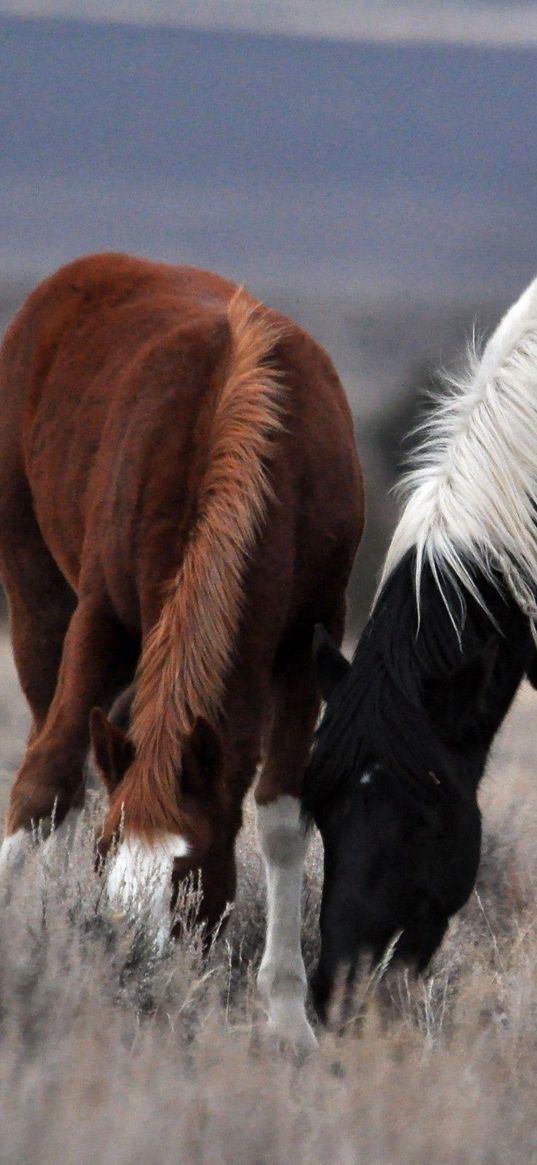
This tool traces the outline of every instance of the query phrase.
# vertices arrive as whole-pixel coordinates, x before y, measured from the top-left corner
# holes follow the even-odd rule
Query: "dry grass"
[[[195,925],[182,945],[158,962],[142,927],[106,918],[92,861],[91,828],[98,795],[93,794],[68,855],[57,846],[30,856],[0,914],[0,1162],[73,1163],[221,1163],[227,1165],[324,1165],[328,1159],[341,1165],[519,1165],[537,1161],[537,1129],[534,1112],[537,1078],[537,792],[533,784],[532,694],[524,689],[497,744],[482,797],[488,832],[478,892],[454,924],[429,976],[416,984],[402,975],[378,988],[359,985],[345,1036],[322,1035],[319,1051],[302,1063],[266,1042],[253,983],[262,943],[263,890],[250,820],[241,842],[241,889],[226,935],[204,962]],[[0,754],[2,799],[24,738],[25,718],[4,643],[1,656]],[[321,855],[315,844],[309,858],[304,944],[309,968],[315,957]]]

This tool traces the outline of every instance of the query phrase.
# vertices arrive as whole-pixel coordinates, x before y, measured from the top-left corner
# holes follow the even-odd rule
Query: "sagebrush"
[[[324,1165],[327,1160],[350,1165],[511,1164],[537,1162],[537,1129],[533,1110],[537,1079],[537,793],[533,779],[533,694],[524,688],[496,744],[481,798],[487,828],[478,890],[455,921],[428,975],[416,982],[406,974],[363,975],[344,1014],[336,999],[333,1031],[320,1034],[319,1051],[303,1061],[267,1039],[254,985],[262,946],[264,911],[263,883],[249,807],[240,845],[240,893],[225,930],[206,957],[195,921],[196,885],[185,894],[186,937],[160,958],[143,921],[109,916],[93,864],[93,824],[100,792],[90,788],[87,807],[68,846],[57,841],[29,851],[25,865],[2,902],[0,914],[0,1066],[0,1162],[62,1162],[66,1165],[217,1162],[223,1165]],[[2,650],[3,697],[0,718],[3,803],[24,735],[26,720],[5,643]],[[304,895],[304,954],[310,972],[317,954],[317,914],[323,863],[317,841],[312,839]]]

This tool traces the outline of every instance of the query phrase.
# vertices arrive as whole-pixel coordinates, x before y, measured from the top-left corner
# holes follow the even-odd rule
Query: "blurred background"
[[[328,0],[294,3],[277,0],[116,0],[115,4],[86,0],[0,2],[0,325],[2,329],[32,285],[63,262],[86,251],[114,249],[217,269],[296,318],[327,347],[345,384],[353,408],[368,492],[368,529],[353,582],[351,610],[355,629],[365,614],[396,512],[389,493],[404,451],[401,435],[411,427],[420,396],[438,367],[459,360],[474,326],[484,334],[536,271],[537,119],[537,5],[473,0]]]

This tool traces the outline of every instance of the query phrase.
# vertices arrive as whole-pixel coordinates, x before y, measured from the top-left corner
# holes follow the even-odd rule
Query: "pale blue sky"
[[[336,0],[232,0],[115,0],[112,5],[109,0],[0,0],[0,13],[37,16],[59,15],[101,22],[160,24],[195,28],[248,30],[355,40],[434,41],[448,43],[523,45],[537,44],[537,5],[531,0],[495,0]]]
[[[478,16],[490,36],[478,44],[434,43],[378,35],[376,44],[353,38],[304,39],[217,31],[215,20],[269,12],[280,29],[301,17],[311,36],[316,15],[341,30],[351,6],[343,0],[289,6],[232,0],[195,0],[196,22],[214,13],[210,32],[194,29],[192,0],[164,9],[164,0],[151,0],[151,15],[175,17],[174,31],[139,21],[135,26],[12,18],[5,14],[8,4],[0,0],[0,109],[2,116],[2,156],[0,162],[0,267],[4,275],[30,281],[84,250],[125,249],[218,269],[253,286],[314,288],[319,293],[452,295],[474,301],[479,294],[513,295],[537,270],[535,211],[537,203],[537,40],[498,48],[490,40],[497,35],[507,6],[471,5],[451,2],[453,13]],[[447,30],[447,1],[442,3],[443,23],[436,0],[400,5],[368,1],[381,30],[380,14],[426,12]],[[69,14],[97,14],[97,0],[76,5],[70,0]],[[40,13],[58,8],[61,0],[40,0]],[[130,0],[128,14],[143,13],[141,0]],[[105,6],[117,16],[126,0]],[[364,16],[365,6],[353,0],[352,11]]]

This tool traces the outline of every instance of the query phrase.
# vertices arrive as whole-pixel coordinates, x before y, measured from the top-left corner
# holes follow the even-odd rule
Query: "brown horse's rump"
[[[262,752],[264,765],[256,796],[262,805],[282,794],[298,795],[318,703],[310,656],[314,623],[323,622],[339,642],[343,631],[345,587],[363,523],[362,487],[350,413],[335,370],[324,350],[301,328],[214,274],[107,253],[75,261],[41,284],[29,298],[7,332],[0,358],[0,567],[9,597],[13,644],[20,680],[35,717],[31,740],[12,793],[7,825],[9,834],[55,812],[58,821],[80,799],[91,708],[107,708],[131,681],[135,691],[128,748],[118,749],[104,718],[94,717],[97,753],[106,766],[111,802],[103,833],[105,849],[122,816],[126,830],[145,836],[180,832],[189,839],[190,866],[200,866],[211,917],[233,890],[233,843],[241,818],[240,806]]]

